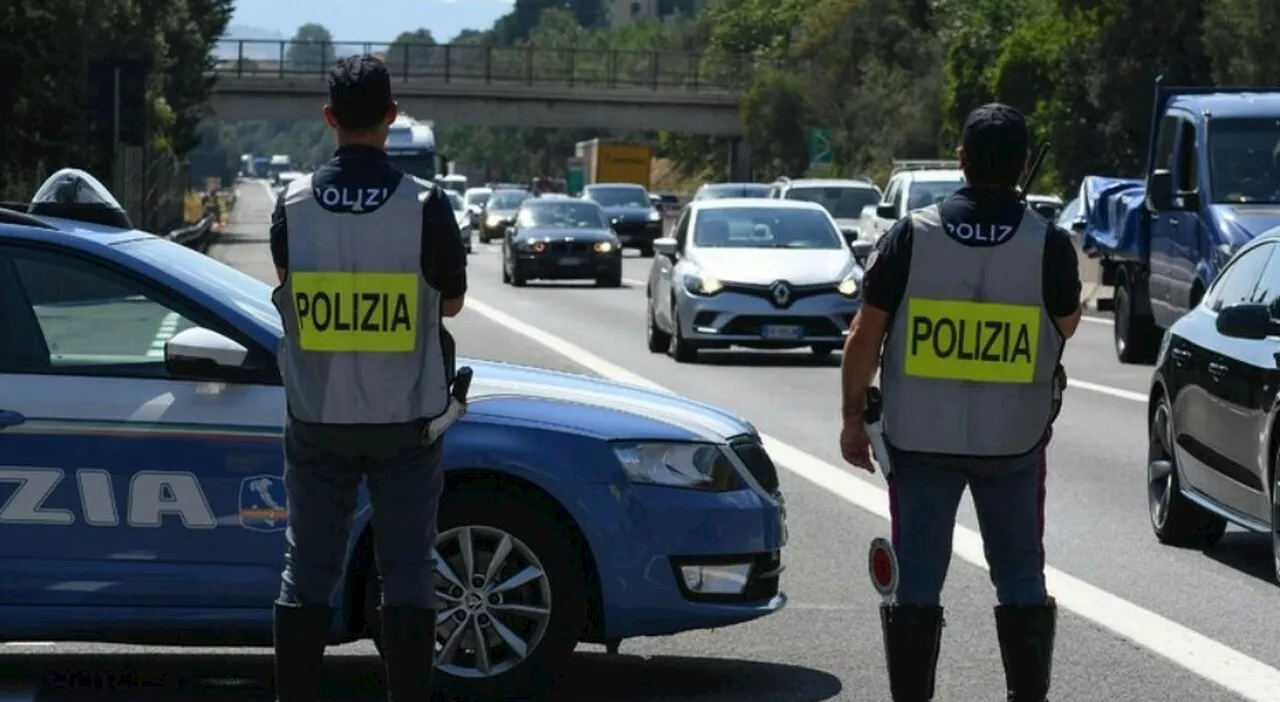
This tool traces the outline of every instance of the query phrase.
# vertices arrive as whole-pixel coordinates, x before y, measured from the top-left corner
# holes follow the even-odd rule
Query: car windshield
[[[1280,118],[1216,118],[1209,121],[1208,136],[1209,163],[1212,195],[1214,203],[1251,203],[1280,204]]]
[[[590,199],[605,207],[644,207],[651,206],[648,194],[642,187],[597,187],[589,189],[587,194]]]
[[[696,199],[702,200],[746,197],[747,198],[763,198],[767,196],[771,186],[752,184],[745,185],[731,184],[705,186],[699,193]]]
[[[492,195],[487,204],[489,209],[499,211],[515,210],[523,203],[532,197],[531,193],[523,191],[507,191],[496,193]]]
[[[744,208],[716,208],[699,212],[694,225],[694,242],[696,246],[706,248],[777,248],[800,249],[840,249],[845,247],[845,243],[825,212],[805,209],[759,207]]]
[[[465,206],[461,197],[457,193],[450,191],[445,191],[447,194],[453,210],[458,211],[465,209]]]
[[[879,190],[869,186],[835,186],[833,187],[793,187],[786,192],[786,199],[812,202],[822,205],[835,219],[858,219],[864,207],[878,204],[881,198]]]
[[[518,226],[522,228],[593,229],[604,229],[608,226],[605,221],[600,207],[592,202],[558,201],[556,202],[543,202],[526,204],[521,210],[518,219]]]
[[[160,238],[149,238],[130,241],[119,247],[134,257],[179,276],[191,286],[212,297],[227,302],[279,334],[283,330],[279,314],[271,299],[272,287],[207,255]]]
[[[483,206],[487,203],[490,197],[490,192],[474,192],[466,195],[465,200],[466,204],[469,205]]]
[[[910,211],[938,204],[964,186],[963,179],[955,181],[944,181],[912,182],[909,187],[909,194],[907,206]]]

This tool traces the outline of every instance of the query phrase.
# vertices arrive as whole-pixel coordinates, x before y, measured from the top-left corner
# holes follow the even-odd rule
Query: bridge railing
[[[221,55],[235,55],[220,61],[215,69],[218,75],[282,79],[303,77],[326,78],[335,57],[364,53],[378,55],[387,65],[396,81],[423,81],[540,86],[618,88],[702,91],[732,91],[742,88],[760,63],[748,57],[713,57],[697,53],[662,51],[627,51],[593,48],[508,47],[481,45],[381,44],[365,42],[307,42],[229,39],[220,42]]]

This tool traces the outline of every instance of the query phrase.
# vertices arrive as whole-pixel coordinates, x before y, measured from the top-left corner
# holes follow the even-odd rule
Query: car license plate
[[[766,339],[789,340],[798,339],[802,337],[802,327],[794,325],[764,325],[761,329],[761,335]]]
[[[582,264],[582,259],[578,257],[561,257],[558,263],[562,266],[567,267],[577,266]]]

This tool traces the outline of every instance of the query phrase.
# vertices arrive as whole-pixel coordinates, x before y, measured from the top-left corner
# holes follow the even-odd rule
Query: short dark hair
[[[384,62],[369,54],[343,57],[337,61],[329,75],[329,103],[340,128],[350,131],[371,130],[379,125],[393,105],[390,74]]]
[[[965,121],[962,134],[962,144],[966,177],[971,183],[1008,186],[1016,186],[1025,168],[1029,150],[1030,135],[1023,114],[1011,106],[1000,103],[990,103],[972,110]]]

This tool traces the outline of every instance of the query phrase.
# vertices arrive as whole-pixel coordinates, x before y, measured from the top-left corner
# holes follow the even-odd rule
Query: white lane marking
[[[1094,392],[1118,398],[1136,402],[1144,403],[1148,402],[1148,396],[1142,393],[1090,382],[1071,379],[1069,377],[1068,382],[1068,387]]]
[[[640,280],[628,278],[623,277],[622,282],[630,286],[641,287],[647,286],[647,281]]]
[[[1048,565],[1044,570],[1049,587],[1061,607],[1253,702],[1274,702],[1280,698],[1280,671],[1193,630]],[[888,519],[888,493],[882,488],[770,436],[762,435],[766,448],[780,466],[872,514]],[[467,306],[492,321],[608,379],[671,394],[669,390],[564,339],[515,318],[472,297]],[[959,524],[954,529],[954,555],[975,566],[987,570],[980,534]]]
[[[1113,325],[1113,319],[1108,317],[1104,317],[1092,315],[1081,315],[1081,321],[1097,324]]]
[[[41,647],[55,646],[58,642],[32,641],[29,642],[21,641],[19,642],[6,642],[5,645],[14,646]]]
[[[163,318],[147,353],[147,356],[151,358],[160,358],[164,356],[164,351],[167,341],[176,333],[178,324],[181,318],[179,314],[174,312],[170,312]]]

